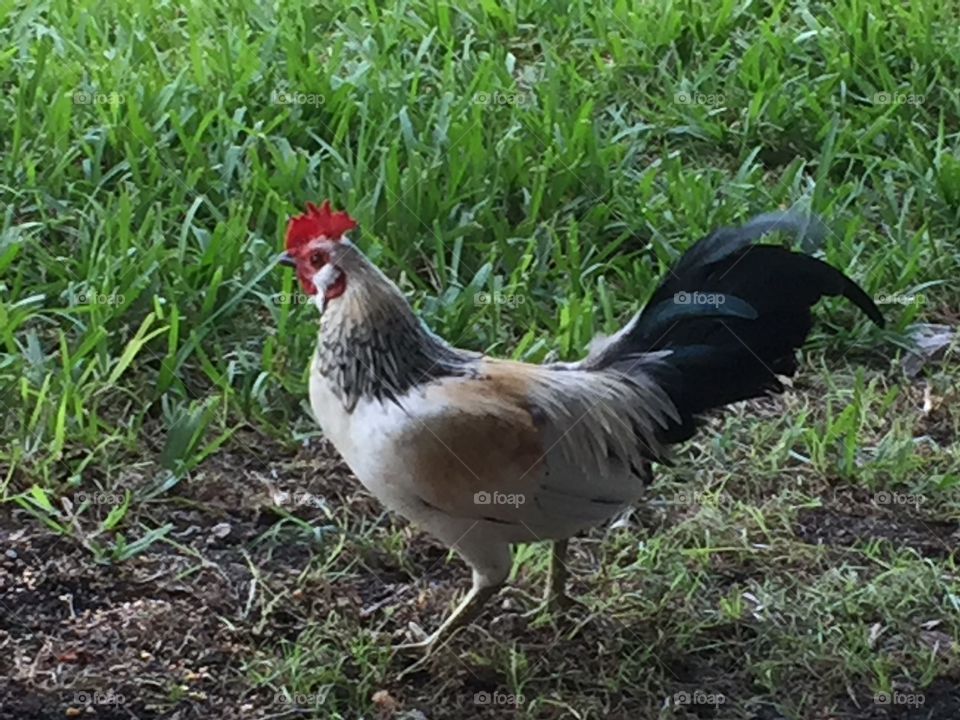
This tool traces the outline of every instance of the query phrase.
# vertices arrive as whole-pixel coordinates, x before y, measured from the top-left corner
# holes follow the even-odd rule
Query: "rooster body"
[[[361,399],[350,413],[344,413],[333,381],[319,373],[316,360],[311,378],[311,405],[322,429],[363,484],[390,507],[439,535],[416,516],[455,517],[500,541],[513,542],[564,538],[601,522],[635,500],[642,492],[643,445],[636,442],[630,420],[645,424],[652,420],[630,405],[631,396],[616,380],[574,371],[542,368],[542,378],[527,365],[481,358],[464,363],[463,375],[436,379],[389,402]],[[568,406],[582,411],[579,416],[532,409],[549,404],[551,393],[565,398]],[[608,443],[621,445],[625,456],[608,455]],[[541,394],[544,405],[530,405]],[[594,426],[604,427],[603,436],[595,433]]]
[[[641,312],[616,335],[597,343],[581,362],[538,365],[496,359],[452,347],[421,324],[399,289],[345,237],[354,221],[325,204],[290,222],[286,250],[305,291],[314,296],[323,318],[310,374],[310,401],[319,425],[363,485],[386,505],[458,552],[474,572],[471,590],[438,630],[420,645],[429,647],[475,615],[509,575],[512,543],[555,540],[548,597],[562,600],[565,539],[604,522],[642,497],[652,462],[663,459],[669,445],[690,438],[702,413],[732,402],[783,390],[778,377],[796,371],[795,353],[811,327],[810,307],[823,295],[845,295],[879,324],[883,321],[875,305],[852,281],[824,262],[772,245],[752,245],[752,241],[770,230],[800,231],[810,223],[786,212],[760,216],[739,229],[719,230],[690,248]]]

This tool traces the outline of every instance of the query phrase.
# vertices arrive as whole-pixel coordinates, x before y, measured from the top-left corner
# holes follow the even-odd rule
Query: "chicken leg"
[[[568,539],[552,541],[552,545],[547,584],[543,601],[544,606],[553,613],[570,607],[575,602],[566,592],[566,583],[569,573],[565,563],[568,546]]]
[[[442,541],[445,535],[451,537],[461,534],[457,541],[447,540],[472,569],[472,585],[465,597],[433,633],[421,641],[396,645],[394,649],[402,651],[422,651],[428,655],[436,648],[442,646],[456,630],[474,619],[493,595],[502,587],[508,577],[512,561],[509,543],[490,542],[482,533],[477,532],[475,523],[464,532],[455,526],[447,526],[437,533]]]
[[[442,623],[438,629],[421,641],[410,643],[406,643],[394,646],[397,651],[421,651],[429,655],[432,650],[443,645],[457,629],[471,622],[479,613],[488,600],[496,593],[500,586],[478,586],[474,584],[463,599]]]

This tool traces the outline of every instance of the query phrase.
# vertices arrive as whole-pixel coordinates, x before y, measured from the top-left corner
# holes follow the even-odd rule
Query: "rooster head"
[[[279,262],[294,268],[303,291],[310,296],[320,295],[319,301],[325,306],[327,302],[343,294],[346,289],[347,277],[342,260],[352,247],[344,234],[357,226],[357,222],[345,212],[332,211],[330,201],[326,200],[320,207],[308,202],[306,212],[290,219],[287,228],[285,245],[286,251]]]

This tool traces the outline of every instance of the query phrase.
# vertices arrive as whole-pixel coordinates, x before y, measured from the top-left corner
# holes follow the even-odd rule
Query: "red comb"
[[[331,240],[339,240],[344,233],[355,228],[358,223],[345,212],[332,212],[330,201],[326,199],[320,208],[308,201],[306,213],[295,217],[289,221],[286,236],[286,251],[294,251],[306,243],[321,236]]]

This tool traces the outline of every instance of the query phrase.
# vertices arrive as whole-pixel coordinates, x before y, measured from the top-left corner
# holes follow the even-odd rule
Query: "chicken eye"
[[[325,253],[321,251],[316,251],[311,254],[310,259],[310,263],[315,267],[319,267],[327,263],[327,257]]]

